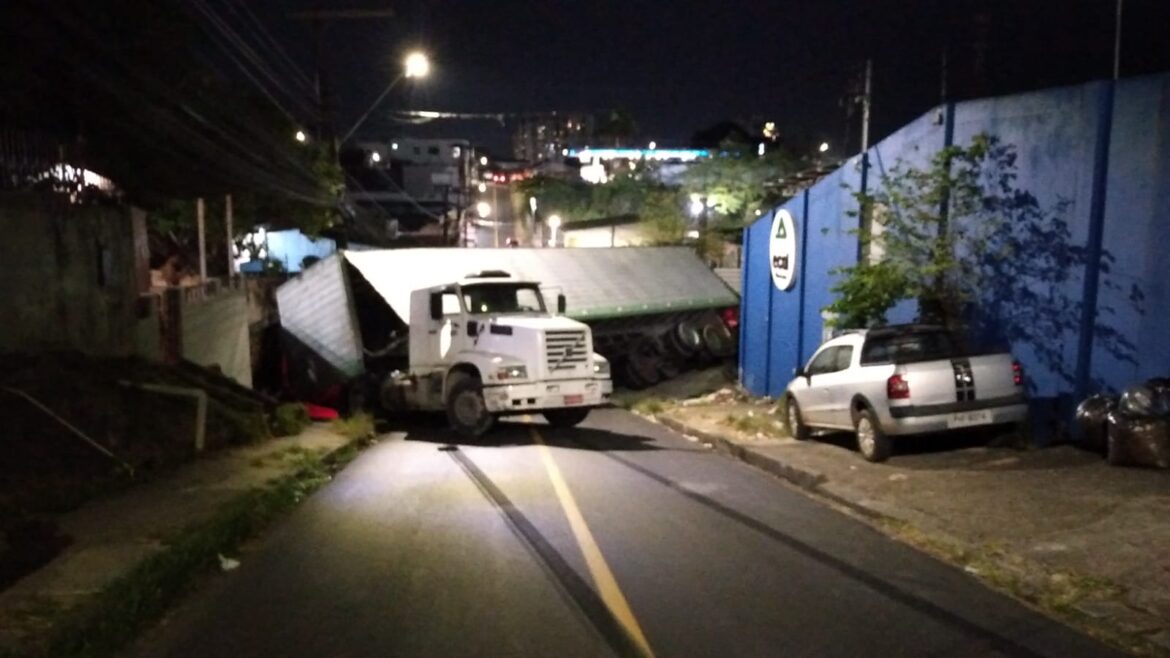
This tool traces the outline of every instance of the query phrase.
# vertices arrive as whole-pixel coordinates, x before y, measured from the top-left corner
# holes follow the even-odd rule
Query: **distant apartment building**
[[[513,155],[516,159],[535,164],[561,157],[565,150],[586,145],[592,140],[595,130],[595,119],[592,114],[581,112],[549,112],[547,113],[525,115],[517,120],[512,140]]]

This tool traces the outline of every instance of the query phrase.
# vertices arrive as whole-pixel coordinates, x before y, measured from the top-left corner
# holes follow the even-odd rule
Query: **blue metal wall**
[[[1099,271],[1090,264],[1071,268],[1065,280],[1035,282],[1041,297],[1072,300],[1075,307],[1063,316],[1070,320],[1046,335],[1044,347],[1058,356],[1042,360],[1033,345],[1012,343],[1013,352],[1025,363],[1036,398],[1062,399],[1062,414],[1075,393],[1105,388],[1119,389],[1153,375],[1170,375],[1170,292],[1164,255],[1170,242],[1170,74],[1100,83],[939,106],[871,148],[867,185],[872,192],[896,161],[919,167],[946,144],[966,144],[978,133],[992,134],[1018,150],[1018,187],[1033,194],[1042,208],[1068,203],[1061,216],[1068,224],[1068,242],[1078,251],[1103,253]],[[794,368],[812,355],[824,332],[821,309],[831,302],[832,268],[857,263],[853,192],[861,188],[860,155],[785,204],[800,230],[798,284],[785,293],[771,283],[767,246],[773,213],[763,216],[744,233],[741,364],[742,383],[755,394],[778,395],[790,379]],[[914,303],[903,303],[890,313],[890,321],[912,321],[916,311]],[[1021,312],[1050,313],[1041,303]]]

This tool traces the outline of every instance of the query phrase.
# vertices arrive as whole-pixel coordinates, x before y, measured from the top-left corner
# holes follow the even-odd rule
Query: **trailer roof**
[[[569,317],[581,319],[615,318],[653,313],[725,307],[739,304],[738,296],[687,247],[627,247],[623,248],[455,249],[451,248],[345,251],[343,255],[402,318],[409,318],[410,292],[464,279],[467,274],[488,270],[505,270],[516,280],[539,281],[546,292],[566,294]]]

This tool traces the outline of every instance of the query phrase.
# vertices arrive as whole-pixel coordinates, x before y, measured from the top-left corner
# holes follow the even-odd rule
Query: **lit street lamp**
[[[822,142],[819,147],[818,150],[820,153],[824,153],[828,151],[830,147],[828,143],[826,142]]]
[[[407,55],[404,63],[405,71],[405,77],[410,78],[421,78],[426,77],[429,72],[430,68],[429,60],[426,55],[418,51],[414,51]]]
[[[482,219],[488,218],[491,214],[492,208],[491,204],[486,201],[481,201],[476,204],[476,211],[478,216]]]
[[[404,78],[420,79],[426,77],[430,69],[429,61],[425,54],[417,51],[409,53],[404,62],[404,73],[395,78],[385,89],[369,108],[347,132],[339,142],[345,143],[364,122],[370,114],[385,98],[394,87]]]
[[[294,136],[295,140],[300,143],[305,143],[307,140],[307,134],[302,130],[297,130]]]
[[[550,236],[548,244],[551,248],[556,246],[556,236],[558,228],[562,225],[562,221],[559,215],[553,214],[548,217],[547,223],[550,229]]]

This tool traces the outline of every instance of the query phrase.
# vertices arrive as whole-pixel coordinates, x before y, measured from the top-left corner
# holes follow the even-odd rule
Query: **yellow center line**
[[[568,519],[573,534],[584,557],[591,576],[605,604],[645,656],[653,658],[654,654],[601,551],[583,517],[581,512],[549,449],[536,429],[532,428],[531,433],[540,453],[556,494]]]

